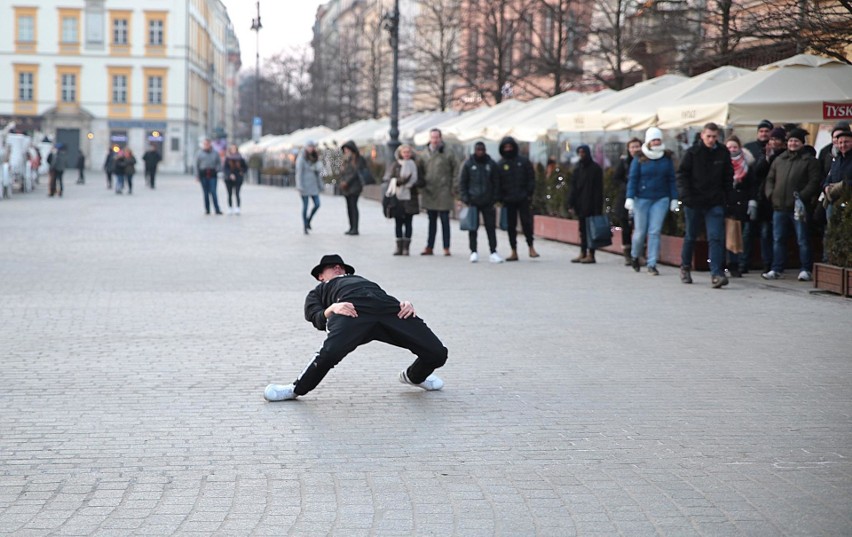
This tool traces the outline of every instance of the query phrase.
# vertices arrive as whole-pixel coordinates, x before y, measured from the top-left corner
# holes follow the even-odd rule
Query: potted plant
[[[847,191],[840,201],[835,202],[826,234],[825,245],[828,263],[814,263],[814,284],[816,288],[845,296],[852,296],[852,204],[850,200],[851,196],[847,187]]]

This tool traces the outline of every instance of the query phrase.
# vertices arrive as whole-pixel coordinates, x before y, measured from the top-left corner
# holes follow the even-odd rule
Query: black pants
[[[440,218],[442,230],[442,244],[445,249],[449,249],[450,245],[450,228],[449,211],[427,210],[428,220],[429,224],[428,225],[427,246],[430,250],[434,248],[437,232],[437,222]]]
[[[412,232],[413,214],[408,214],[403,211],[395,216],[395,233],[396,238],[405,238],[410,239],[412,236]]]
[[[528,199],[523,201],[515,203],[508,202],[504,204],[507,208],[507,218],[509,243],[512,250],[517,250],[517,226],[518,216],[520,216],[521,227],[526,239],[527,245],[531,247],[533,244],[533,218]]]
[[[376,315],[359,313],[358,317],[335,315],[328,319],[328,336],[313,360],[295,382],[295,394],[303,395],[315,389],[329,371],[359,346],[374,341],[379,341],[409,350],[418,357],[407,370],[408,379],[415,384],[423,382],[436,369],[444,365],[447,359],[448,350],[420,317],[401,319],[395,314]]]
[[[490,253],[495,253],[497,248],[496,235],[496,219],[494,205],[482,206],[476,206],[478,212],[482,217],[488,240]],[[477,252],[477,240],[478,230],[471,230],[469,233],[469,244],[471,252]]]
[[[153,189],[155,188],[155,183],[156,169],[147,169],[145,173],[148,181],[148,186]]]
[[[231,207],[233,206],[232,201],[232,194],[234,194],[236,198],[236,207],[241,207],[240,194],[240,190],[243,183],[243,179],[235,180],[226,179],[224,180],[228,195],[228,206]]]
[[[114,175],[110,172],[106,172],[107,187],[108,189],[112,189],[112,175]]]
[[[360,193],[354,195],[346,195],[345,197],[347,206],[347,210],[350,227],[350,231],[357,232],[359,223],[359,213],[357,205]]]
[[[128,187],[128,193],[132,193],[132,186],[133,188],[132,182],[133,174],[129,174],[125,176],[127,185]]]

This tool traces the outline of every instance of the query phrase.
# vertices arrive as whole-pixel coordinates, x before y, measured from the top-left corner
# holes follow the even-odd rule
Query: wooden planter
[[[852,270],[846,269],[833,265],[819,263],[815,263],[813,275],[814,277],[814,287],[826,291],[848,297],[850,281],[852,281]]]
[[[845,285],[844,296],[848,297],[852,297],[852,268],[844,268],[845,280]]]

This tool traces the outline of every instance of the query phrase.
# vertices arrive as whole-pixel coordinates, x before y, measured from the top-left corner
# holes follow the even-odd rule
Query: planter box
[[[832,265],[820,263],[814,263],[814,287],[826,291],[844,296],[849,292],[849,282],[852,271],[844,268]]]
[[[845,279],[845,283],[844,296],[848,297],[852,297],[852,268],[844,268]]]
[[[557,217],[534,215],[534,232],[537,237],[576,245],[580,245],[579,226],[579,221]],[[661,235],[660,257],[659,262],[667,265],[680,266],[681,250],[683,243],[683,237]],[[697,271],[705,271],[709,269],[708,258],[708,246],[706,240],[697,240],[695,244],[692,267]],[[618,228],[614,228],[613,237],[613,245],[601,249],[618,255],[622,255],[621,238],[621,233]]]

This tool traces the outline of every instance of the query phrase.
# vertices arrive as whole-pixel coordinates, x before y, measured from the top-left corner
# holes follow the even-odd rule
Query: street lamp
[[[257,13],[257,17],[252,20],[251,30],[256,32],[256,62],[255,85],[255,95],[253,112],[252,133],[253,140],[257,143],[260,137],[262,128],[262,122],[259,115],[260,91],[259,56],[259,32],[262,27],[260,13],[259,0],[256,3]]]
[[[399,25],[400,19],[399,4],[399,0],[394,0],[394,7],[392,12],[385,13],[383,17],[384,21],[384,28],[389,32],[390,36],[389,40],[392,51],[392,83],[390,125],[388,147],[390,151],[389,161],[393,162],[395,151],[400,145],[398,123],[399,92],[398,88],[399,36]]]

